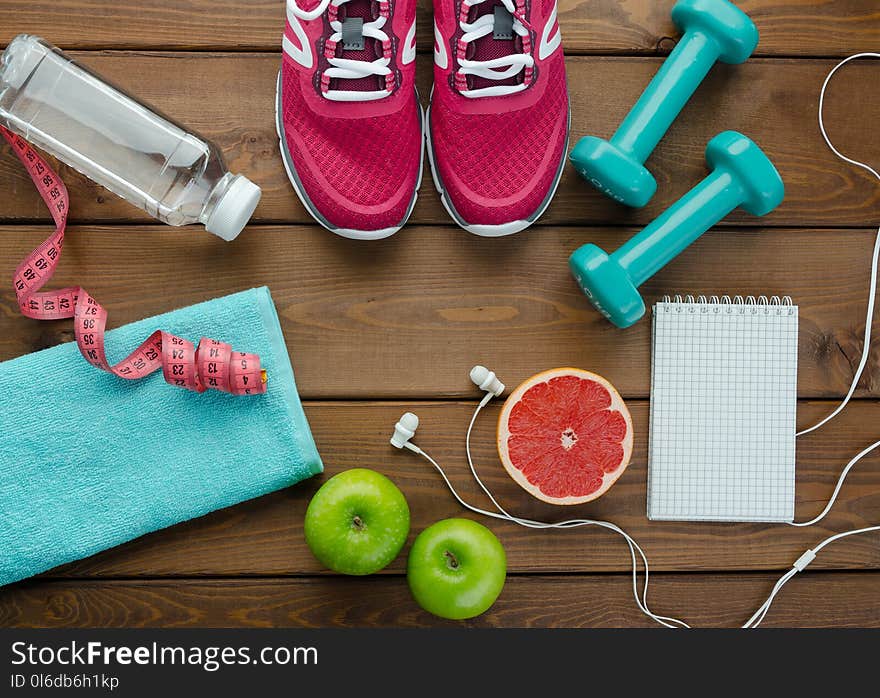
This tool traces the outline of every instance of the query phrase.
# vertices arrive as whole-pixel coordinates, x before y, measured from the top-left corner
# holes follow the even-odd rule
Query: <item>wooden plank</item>
[[[0,8],[0,41],[7,42],[18,31],[40,34],[67,48],[151,48],[277,50],[284,22],[284,0],[155,0],[138,3],[115,3],[108,0],[65,0],[63,12],[55,5],[43,5],[27,0],[5,0]],[[827,56],[874,50],[880,41],[880,20],[874,0],[839,0],[820,2],[813,0],[743,0],[737,4],[753,17],[762,34],[758,55]],[[631,53],[646,54],[669,51],[679,33],[669,17],[674,0],[609,0],[598,5],[580,0],[559,0],[559,17],[567,53]],[[433,39],[430,1],[419,0],[418,39],[421,50],[430,50]]]
[[[303,396],[310,398],[392,398],[471,397],[474,392],[466,373],[475,362],[490,365],[512,386],[541,369],[572,364],[605,374],[628,397],[648,397],[650,383],[650,320],[646,319],[627,331],[617,330],[595,312],[570,278],[566,258],[578,245],[591,241],[612,251],[634,230],[547,228],[504,239],[480,239],[455,228],[409,228],[389,240],[369,245],[356,244],[315,228],[258,227],[228,246],[204,232],[157,227],[72,228],[54,286],[82,284],[109,309],[111,327],[256,285],[267,284],[275,297]],[[789,293],[801,305],[799,387],[800,397],[831,397],[846,394],[860,356],[873,232],[866,230],[722,230],[709,233],[643,287],[649,303],[666,293],[769,295]],[[49,346],[72,338],[71,322],[38,322],[19,317],[10,285],[0,286],[0,361]],[[0,259],[6,274],[49,233],[48,226],[0,229]],[[880,396],[880,342],[877,338],[859,396]]]
[[[788,185],[787,202],[762,221],[738,212],[728,220],[728,225],[865,226],[876,223],[880,192],[870,175],[837,161],[821,140],[815,122],[820,83],[832,65],[830,60],[756,60],[739,67],[724,66],[715,70],[648,163],[659,181],[659,193],[648,207],[637,212],[615,204],[581,180],[571,167],[567,167],[556,198],[541,223],[564,224],[634,225],[647,223],[705,176],[704,148],[709,139],[723,130],[737,129],[758,140],[777,164]],[[264,196],[256,216],[257,221],[312,222],[299,203],[289,183],[279,155],[274,122],[275,77],[280,63],[277,54],[149,53],[78,54],[90,66],[220,144],[233,171],[245,173],[263,188]],[[659,59],[576,57],[568,60],[573,116],[573,139],[589,133],[610,136],[659,66]],[[869,160],[877,155],[877,141],[863,125],[880,120],[880,92],[863,88],[878,81],[880,62],[847,65],[831,88],[826,112],[831,135],[844,151]],[[71,192],[73,217],[82,221],[149,220],[147,216],[65,167],[62,174]],[[48,220],[44,206],[17,161],[7,155],[0,158],[0,176],[6,194],[0,202],[0,220],[30,219]],[[411,222],[450,224],[427,172]],[[420,64],[421,95],[430,93],[430,68],[424,55]],[[174,88],[169,88],[169,76],[174,76]]]
[[[485,508],[492,507],[470,476],[463,455],[464,432],[473,404],[392,404],[308,403],[305,408],[327,473],[288,490],[172,528],[48,574],[52,577],[278,576],[326,574],[305,545],[302,524],[307,503],[323,481],[337,472],[354,467],[369,467],[385,473],[399,485],[410,503],[413,536],[439,519],[469,515],[456,503],[431,465],[411,454],[398,452],[387,444],[393,426],[405,409],[415,409],[423,422],[416,442],[442,464],[466,501]],[[866,458],[852,471],[835,508],[824,522],[806,529],[783,525],[650,522],[645,518],[648,404],[640,401],[631,403],[636,431],[634,460],[611,492],[594,504],[562,509],[536,501],[517,487],[500,466],[495,451],[494,428],[500,406],[490,407],[474,431],[474,458],[481,476],[508,510],[536,520],[551,521],[588,516],[613,521],[629,532],[644,547],[653,571],[785,570],[805,551],[830,534],[880,522],[880,471],[876,455]],[[630,568],[629,552],[621,538],[603,530],[537,531],[479,517],[498,534],[507,551],[511,573],[628,572]],[[823,508],[845,463],[867,444],[876,440],[876,405],[859,401],[824,431],[805,437],[798,448],[797,520],[809,519]],[[865,534],[827,547],[812,566],[816,569],[880,569],[880,534]],[[799,424],[811,424],[831,408],[827,403],[801,404]],[[385,571],[399,574],[405,570],[405,552]]]
[[[457,623],[433,617],[414,604],[404,578],[319,578],[258,580],[71,582],[31,583],[0,591],[0,626],[13,628],[218,627],[471,627],[656,627],[634,605],[629,576],[510,577],[496,604],[487,613],[475,619]],[[762,627],[880,627],[878,598],[879,573],[807,573],[791,581],[779,594]],[[773,574],[740,575],[665,575],[653,578],[649,603],[655,611],[679,616],[694,627],[739,627],[764,600],[778,577]]]

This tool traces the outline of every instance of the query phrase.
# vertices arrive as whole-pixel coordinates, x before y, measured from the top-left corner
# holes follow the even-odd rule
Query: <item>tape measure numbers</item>
[[[266,372],[261,369],[259,356],[232,350],[230,345],[203,337],[198,345],[158,329],[126,358],[112,366],[106,358],[104,338],[108,312],[81,287],[70,287],[53,291],[41,291],[57,267],[63,247],[69,204],[68,192],[60,178],[23,138],[0,126],[0,132],[24,166],[52,215],[56,226],[54,232],[18,265],[12,278],[18,304],[23,315],[36,320],[55,320],[73,317],[76,342],[84,358],[95,367],[124,379],[132,380],[141,379],[161,368],[165,379],[169,384],[201,393],[211,388],[236,395],[264,394],[267,388]]]

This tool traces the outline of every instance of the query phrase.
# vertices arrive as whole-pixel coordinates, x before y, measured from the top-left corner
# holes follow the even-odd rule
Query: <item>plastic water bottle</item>
[[[0,124],[153,216],[173,226],[202,222],[208,231],[226,240],[234,239],[248,222],[260,199],[261,189],[243,176],[229,173],[218,147],[118,90],[38,37],[21,34],[10,43],[0,59]]]

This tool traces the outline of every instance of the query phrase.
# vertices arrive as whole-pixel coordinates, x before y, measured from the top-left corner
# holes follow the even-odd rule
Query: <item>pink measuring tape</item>
[[[161,368],[165,379],[169,384],[200,393],[213,389],[237,395],[253,395],[266,393],[266,373],[261,368],[259,355],[233,351],[229,344],[202,337],[197,347],[191,342],[158,329],[126,358],[114,366],[110,365],[105,355],[104,340],[107,311],[81,287],[70,287],[54,291],[39,291],[52,276],[58,264],[63,246],[68,212],[68,194],[65,186],[58,176],[24,139],[0,126],[0,132],[25,167],[52,215],[56,226],[55,232],[21,262],[14,272],[13,282],[18,304],[23,315],[36,320],[53,320],[73,317],[76,342],[84,358],[95,367],[124,379],[133,380],[143,378]]]

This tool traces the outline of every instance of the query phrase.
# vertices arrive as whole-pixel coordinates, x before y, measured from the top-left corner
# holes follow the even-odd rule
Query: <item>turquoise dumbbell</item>
[[[784,199],[784,184],[777,170],[765,154],[752,140],[737,132],[727,131],[713,138],[706,148],[706,160],[714,172],[647,227],[610,256],[595,245],[588,244],[575,251],[569,259],[570,268],[581,288],[595,306],[617,327],[626,328],[636,323],[645,313],[646,308],[638,288],[710,228],[740,206],[753,215],[763,216],[775,209]]]
[[[759,38],[758,30],[750,18],[727,0],[679,0],[672,10],[672,18],[684,35],[610,141],[591,136],[580,139],[569,157],[579,173],[606,195],[629,206],[643,207],[656,193],[657,183],[644,164],[717,60],[732,64],[744,63],[756,49]]]

